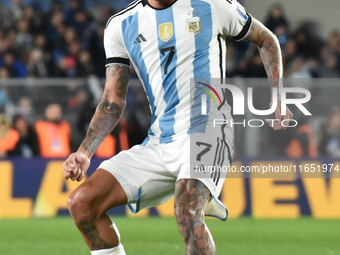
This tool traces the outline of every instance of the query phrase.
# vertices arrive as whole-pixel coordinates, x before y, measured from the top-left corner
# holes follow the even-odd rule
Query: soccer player
[[[125,254],[117,228],[105,211],[109,209],[126,203],[133,212],[160,204],[175,196],[174,208],[178,227],[185,243],[186,254],[216,254],[215,244],[209,231],[204,222],[204,215],[212,215],[224,220],[227,218],[227,210],[218,199],[224,180],[223,176],[193,177],[190,172],[190,139],[198,140],[193,144],[202,145],[201,151],[194,160],[198,160],[213,152],[218,153],[219,164],[227,165],[231,163],[233,152],[233,129],[224,124],[220,134],[216,134],[216,140],[205,136],[205,129],[209,118],[205,115],[195,116],[190,97],[190,78],[224,78],[225,70],[225,37],[230,36],[237,40],[246,40],[257,45],[272,87],[281,87],[282,69],[281,53],[277,38],[257,20],[245,12],[244,8],[235,0],[136,0],[108,20],[105,31],[104,42],[107,60],[106,69],[106,83],[102,98],[91,121],[87,134],[77,152],[71,154],[64,163],[65,178],[80,181],[84,176],[89,166],[91,157],[105,138],[117,124],[125,107],[125,99],[130,73],[130,64],[134,67],[144,87],[150,106],[152,121],[147,137],[144,142],[103,162],[95,172],[69,196],[68,206],[75,223],[93,254],[99,255],[110,254]],[[288,108],[285,117],[281,114],[279,101],[275,113],[278,120],[290,119],[292,115]],[[285,129],[279,121],[271,123],[274,130]]]

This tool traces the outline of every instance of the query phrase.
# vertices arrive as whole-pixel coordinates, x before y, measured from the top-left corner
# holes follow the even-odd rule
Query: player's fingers
[[[283,121],[281,120],[279,121],[278,121],[274,124],[273,128],[275,131],[287,129],[286,128],[284,125],[283,127]]]
[[[271,120],[266,119],[266,122],[271,126],[273,121]]]
[[[286,126],[281,125],[284,127],[285,130],[287,125],[288,127],[293,116],[293,115],[289,110],[287,114],[288,115],[283,116],[283,118],[281,122],[281,123],[285,125]]]
[[[68,159],[64,162],[63,167],[65,171],[69,171],[73,170],[74,167],[72,166],[71,168],[71,164],[68,160]]]
[[[81,175],[83,171],[79,168],[78,168],[74,176],[74,180],[77,180]]]
[[[81,173],[77,179],[78,183],[79,182],[84,178],[84,173],[82,170]]]
[[[277,131],[278,130],[282,130],[286,128],[282,125],[281,121],[273,120],[266,120],[270,127],[274,129],[273,130]]]
[[[64,176],[65,179],[68,180],[70,178],[71,174],[69,171],[65,171]]]
[[[278,126],[274,127],[274,129],[275,131],[284,130],[287,128],[281,125]]]
[[[272,120],[274,119],[266,119],[266,121],[269,125],[269,126],[273,128],[278,126],[279,124],[280,126],[280,121],[277,120],[279,119]]]
[[[290,112],[287,118],[287,119],[291,120],[293,117],[293,113]]]
[[[79,167],[79,172],[77,173],[76,180],[79,181],[78,179],[80,178],[83,172]]]
[[[78,178],[81,173],[81,171],[79,168],[74,171],[73,172],[72,170],[73,174],[71,178],[73,182],[74,181]]]
[[[65,179],[69,179],[70,177],[73,181],[77,178],[75,178],[77,174],[77,168],[69,168],[65,170],[65,174],[64,175]]]
[[[286,110],[286,115],[282,115],[282,120],[288,120],[292,119],[293,115],[293,114],[287,107]]]
[[[77,167],[76,164],[77,166],[76,162],[75,157],[71,157],[68,163],[69,168],[72,170],[77,170]]]
[[[69,163],[68,159],[63,162],[63,166],[62,164],[64,170],[67,171],[69,170]]]

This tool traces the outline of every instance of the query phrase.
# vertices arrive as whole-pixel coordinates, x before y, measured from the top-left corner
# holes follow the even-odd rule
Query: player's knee
[[[206,193],[207,199],[209,194],[209,193],[204,186],[200,183],[193,180],[181,180],[176,183],[175,201],[174,206],[175,214],[179,228],[187,228],[191,226],[189,225],[196,224],[194,225],[204,224],[204,212],[206,204],[204,197],[201,193]]]
[[[197,225],[204,224],[204,209],[196,206],[196,203],[192,203],[192,201],[186,199],[176,198],[175,200],[174,209],[176,218],[179,228],[189,229],[192,225]]]
[[[178,200],[175,203],[175,214],[178,227],[179,230],[185,242],[188,242],[192,237],[195,231],[195,229],[200,228],[202,225],[204,228],[204,218],[203,216],[204,212],[200,209],[195,208],[191,207],[189,203],[185,203],[188,201],[184,201]]]
[[[204,218],[204,212],[203,208],[196,208],[196,207],[189,204],[188,201],[183,201],[177,200],[174,205],[175,215],[177,219],[177,220],[184,219],[191,220],[189,221],[196,220],[194,221],[203,220]]]
[[[78,189],[74,191],[73,191],[69,197],[67,203],[68,201],[68,208],[76,224],[76,225],[82,222],[91,222],[95,220],[98,214],[95,206],[92,205],[91,199],[87,193],[82,189]]]

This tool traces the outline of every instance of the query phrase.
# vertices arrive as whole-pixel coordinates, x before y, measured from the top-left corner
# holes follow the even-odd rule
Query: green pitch
[[[304,218],[296,220],[255,220],[248,217],[224,222],[217,220],[207,220],[208,225],[214,237],[219,255],[229,254],[236,255],[293,255],[297,254],[306,255],[335,255],[340,254],[340,220],[317,220],[309,218]],[[73,223],[70,217],[59,217],[57,218],[18,220],[0,220],[0,255],[90,255],[89,251]],[[123,244],[128,255],[171,255],[184,254],[184,247],[176,225],[175,219],[161,218],[137,218],[115,217],[114,220],[120,230]]]

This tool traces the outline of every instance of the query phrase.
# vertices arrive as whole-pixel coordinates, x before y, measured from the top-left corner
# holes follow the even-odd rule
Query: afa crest
[[[192,18],[187,19],[187,30],[189,33],[193,33],[196,34],[200,33],[202,28],[201,29],[202,25],[200,21],[200,18],[198,17],[194,17]]]
[[[173,26],[171,22],[167,22],[169,23],[164,23],[159,25],[159,35],[160,39],[166,42],[170,40],[173,35]]]

